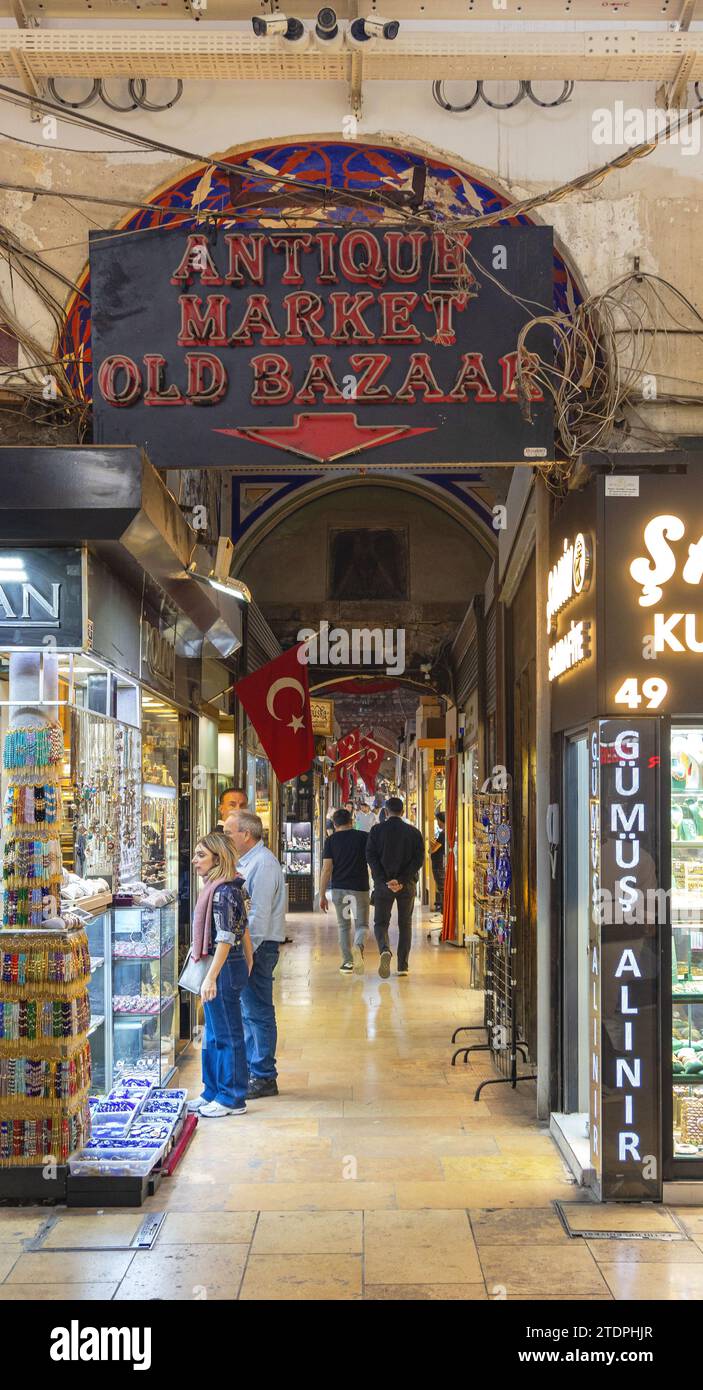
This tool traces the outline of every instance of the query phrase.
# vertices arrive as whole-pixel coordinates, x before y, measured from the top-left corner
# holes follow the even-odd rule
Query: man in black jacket
[[[398,976],[408,975],[408,962],[412,933],[412,919],[418,875],[424,861],[424,841],[419,831],[403,820],[403,801],[393,796],[386,801],[387,819],[372,828],[367,840],[367,857],[374,881],[374,930],[380,953],[379,974],[382,979],[389,978],[391,955],[388,934],[393,902],[397,903],[398,925]]]

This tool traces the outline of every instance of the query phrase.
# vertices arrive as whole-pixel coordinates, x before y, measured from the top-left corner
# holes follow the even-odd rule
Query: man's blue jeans
[[[247,1061],[250,1077],[258,1079],[275,1079],[277,1075],[275,1055],[277,1042],[277,1032],[275,1010],[273,1000],[273,977],[279,954],[279,942],[265,939],[255,950],[252,970],[241,996],[241,1005]]]
[[[242,952],[237,955],[231,950],[217,980],[217,994],[214,1000],[204,1004],[205,1032],[201,1056],[203,1087],[203,1095],[207,1101],[216,1101],[227,1107],[238,1108],[246,1103],[248,1080],[243,1023],[240,1005],[242,990],[248,978],[247,964]]]

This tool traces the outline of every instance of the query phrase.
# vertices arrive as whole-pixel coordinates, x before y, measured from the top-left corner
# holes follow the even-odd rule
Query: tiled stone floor
[[[131,1238],[143,1211],[58,1212],[58,1221],[39,1253],[27,1253],[23,1247],[47,1219],[47,1209],[0,1209],[0,1299],[186,1299],[299,1300],[674,1299],[703,1297],[703,1208],[682,1208],[676,1213],[687,1235],[673,1242],[568,1239],[551,1203],[586,1199],[573,1184],[545,1127],[534,1121],[534,1083],[517,1090],[490,1086],[476,1105],[472,1094],[479,1080],[494,1074],[478,1052],[467,1067],[450,1068],[452,1028],[481,1017],[482,997],[467,991],[467,961],[460,950],[430,947],[418,919],[409,978],[379,981],[375,946],[369,944],[366,979],[339,976],[335,928],[323,915],[288,918],[293,945],[284,947],[277,974],[280,1096],[251,1104],[246,1117],[201,1122],[179,1170],[146,1205],[168,1216],[151,1252],[112,1251],[101,1248]],[[655,1230],[668,1213],[645,1207],[628,1210],[628,1225]],[[196,1051],[180,1075],[193,1094],[198,1090],[199,1059]],[[588,1206],[588,1228],[607,1217],[602,1208]]]

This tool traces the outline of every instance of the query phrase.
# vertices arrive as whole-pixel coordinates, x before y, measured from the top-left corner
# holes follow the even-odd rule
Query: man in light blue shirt
[[[250,900],[248,923],[254,954],[252,970],[240,997],[249,1075],[248,1098],[254,1099],[278,1094],[276,1062],[277,1029],[273,993],[273,977],[279,954],[279,946],[286,936],[285,910],[286,902],[285,881],[282,869],[276,857],[263,843],[263,825],[259,816],[247,810],[239,810],[227,818],[224,828],[234,845],[238,860],[238,870],[244,878]]]

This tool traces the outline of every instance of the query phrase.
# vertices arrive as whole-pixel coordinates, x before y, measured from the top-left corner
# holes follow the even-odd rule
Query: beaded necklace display
[[[64,733],[59,722],[10,729],[5,739],[3,757],[8,783],[3,805],[3,929],[0,933],[0,1167],[41,1165],[50,1154],[61,1164],[90,1139],[89,1091],[91,1082],[90,1027],[90,956],[86,931],[50,928],[45,923],[58,915],[62,869],[60,834],[62,815],[60,783],[64,757]]]
[[[40,926],[44,918],[56,915],[59,901],[62,865],[59,831],[61,812],[60,780],[64,750],[63,729],[57,721],[40,726],[21,726],[9,730],[4,742],[3,759],[9,779],[3,807],[3,819],[6,830],[11,832],[5,839],[3,861],[3,927],[11,928]]]

